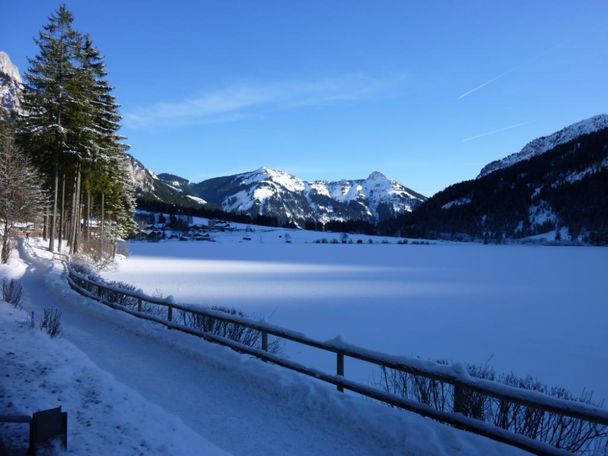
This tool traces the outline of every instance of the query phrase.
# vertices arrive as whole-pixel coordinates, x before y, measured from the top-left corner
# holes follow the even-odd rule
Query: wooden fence
[[[515,404],[564,417],[570,417],[599,426],[608,426],[608,410],[593,407],[580,402],[561,399],[530,390],[508,386],[503,384],[467,375],[450,366],[445,366],[419,360],[393,357],[337,341],[322,342],[308,337],[300,333],[265,323],[211,309],[189,306],[98,282],[68,267],[67,279],[71,288],[80,294],[99,301],[108,306],[140,318],[161,324],[171,329],[178,330],[229,347],[234,350],[335,385],[339,391],[348,390],[385,403],[450,425],[539,455],[566,455],[570,452],[501,428],[466,415],[460,401],[466,394],[477,393],[511,404]],[[438,410],[428,405],[360,383],[345,378],[344,361],[346,357],[449,385],[453,388],[454,403],[451,411]],[[294,362],[269,351],[268,339],[269,335],[335,354],[336,358],[336,373],[331,374]],[[177,323],[174,319],[174,311],[242,326],[260,332],[260,347],[252,347],[234,340]],[[132,309],[103,298],[108,294],[131,298],[137,302],[136,306]],[[141,306],[147,303],[164,308],[161,316],[143,311]]]

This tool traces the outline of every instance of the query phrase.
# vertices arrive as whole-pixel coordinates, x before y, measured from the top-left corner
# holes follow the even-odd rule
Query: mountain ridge
[[[209,179],[191,186],[195,192],[205,200],[216,204],[228,212],[238,212],[250,215],[263,215],[275,217],[285,222],[291,221],[297,223],[312,221],[326,223],[333,220],[337,221],[360,220],[372,222],[411,210],[427,198],[376,171],[372,172],[367,179],[359,179],[332,181],[319,180],[305,181],[283,171],[265,167],[252,171]]]
[[[21,113],[21,109],[20,96],[23,85],[19,71],[16,65],[14,65],[6,52],[0,50],[0,119],[4,117],[13,117]]]
[[[482,168],[477,178],[480,178],[498,170],[513,165],[518,162],[540,155],[562,144],[569,142],[576,138],[608,127],[608,114],[600,114],[569,125],[549,135],[540,137],[533,140],[528,143],[518,152],[507,156],[501,159],[491,162]]]
[[[569,141],[558,144],[549,149],[524,158],[515,160],[509,165],[495,169],[475,179],[454,184],[432,196],[415,211],[381,227],[384,232],[419,237],[500,242],[504,239],[519,239],[549,233],[556,242],[564,242],[603,245],[608,244],[608,126],[590,132],[587,128],[574,129],[581,134],[568,136]]]

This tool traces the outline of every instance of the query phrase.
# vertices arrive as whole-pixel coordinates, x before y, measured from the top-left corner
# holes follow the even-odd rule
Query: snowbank
[[[140,394],[118,382],[109,374],[99,369],[91,360],[68,341],[62,338],[51,339],[36,327],[32,328],[28,322],[29,314],[0,301],[0,357],[2,361],[2,375],[0,379],[0,410],[7,414],[21,414],[30,415],[36,411],[61,406],[68,414],[68,454],[89,455],[191,455],[193,447],[205,455],[224,455],[228,454],[211,444],[184,424],[181,420],[142,398]],[[28,425],[0,425],[0,432],[8,447],[27,448]],[[24,273],[26,265],[13,256],[10,264],[0,269],[0,278],[20,275]],[[34,311],[37,319],[41,313]]]

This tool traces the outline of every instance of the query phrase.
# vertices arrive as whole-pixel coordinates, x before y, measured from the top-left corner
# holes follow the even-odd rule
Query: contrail
[[[514,67],[483,83],[475,87],[460,95],[456,100],[460,100],[488,85],[505,76],[515,70],[518,67]]]
[[[522,62],[508,70],[473,88],[465,92],[458,97],[457,100],[460,100],[474,93],[484,87],[490,84],[512,72],[524,66],[537,61],[546,55],[561,47],[565,44],[573,41],[572,39],[568,39],[555,44],[540,52],[525,61]]]
[[[516,128],[533,123],[532,121],[527,121],[529,122],[523,122],[508,126],[504,127],[498,129],[483,133],[469,137],[463,139],[462,142],[466,142],[477,139],[483,137],[492,135],[501,132]]]

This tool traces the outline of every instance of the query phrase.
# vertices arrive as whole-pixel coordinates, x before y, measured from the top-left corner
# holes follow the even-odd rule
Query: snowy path
[[[146,399],[180,418],[190,428],[221,449],[236,455],[275,454],[518,454],[516,450],[355,396],[342,396],[330,387],[186,335],[176,333],[113,311],[77,295],[66,287],[61,277],[62,271],[58,263],[31,257],[22,244],[19,252],[28,264],[22,278],[26,296],[25,309],[34,309],[51,304],[63,311],[64,336],[118,381],[134,389]]]

